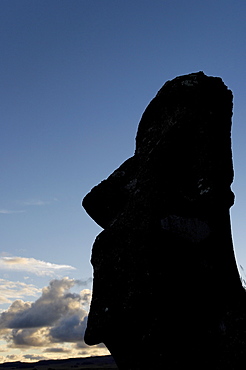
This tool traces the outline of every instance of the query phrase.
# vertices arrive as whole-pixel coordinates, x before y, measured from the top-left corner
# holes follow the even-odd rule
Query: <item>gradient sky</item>
[[[89,348],[80,340],[84,331],[91,285],[92,270],[89,261],[93,240],[101,229],[86,214],[81,207],[81,200],[91,188],[105,178],[125,160],[133,154],[138,123],[146,106],[166,81],[180,75],[203,70],[207,75],[220,76],[234,94],[234,109],[232,137],[235,179],[232,187],[237,200],[231,211],[234,243],[238,264],[246,269],[245,227],[246,209],[246,180],[245,169],[246,147],[246,103],[246,0],[14,0],[0,0],[0,152],[1,158],[0,181],[0,299],[1,307],[0,328],[1,340],[0,361],[7,361],[80,356],[106,353],[102,347]],[[49,309],[45,320],[39,320],[44,307]],[[63,314],[55,307],[64,307]]]

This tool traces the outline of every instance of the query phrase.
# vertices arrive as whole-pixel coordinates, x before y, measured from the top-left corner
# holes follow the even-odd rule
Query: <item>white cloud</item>
[[[23,213],[26,211],[24,210],[12,210],[4,209],[0,209],[0,214],[10,214]]]
[[[61,265],[43,261],[32,258],[26,258],[14,256],[12,257],[0,257],[0,270],[17,271],[22,271],[35,274],[39,276],[53,276],[62,270],[74,270],[75,268],[69,265]]]
[[[63,322],[64,318],[71,317],[74,315],[78,315],[81,321],[87,314],[83,308],[81,302],[83,298],[80,294],[72,293],[69,290],[76,284],[76,280],[67,278],[59,280],[56,279],[51,281],[48,287],[43,288],[41,297],[23,310],[21,305],[17,313],[8,320],[7,328],[18,329],[52,327],[58,322]],[[13,313],[14,304],[10,307],[9,312]]]
[[[48,200],[43,200],[35,198],[36,199],[29,199],[21,201],[20,201],[17,203],[23,206],[41,206],[48,205],[54,202],[57,202],[58,200],[59,199],[55,198]]]
[[[27,284],[19,281],[15,282],[4,279],[0,279],[0,304],[7,303],[11,303],[12,299],[17,299],[29,296],[29,297],[33,297],[38,295],[41,291],[41,289],[39,289],[32,284]]]
[[[107,348],[100,346],[87,347],[83,341],[87,318],[87,312],[85,308],[89,304],[91,297],[91,291],[87,289],[82,290],[79,295],[70,291],[76,285],[81,285],[81,282],[74,279],[64,278],[60,280],[55,279],[50,282],[49,286],[43,288],[41,296],[34,302],[25,302],[19,299],[14,301],[9,308],[0,314],[0,333],[7,342],[10,350],[22,349],[31,352],[31,350],[40,348],[40,353],[56,353],[60,356],[65,356],[69,349],[74,357],[81,355],[81,349],[83,349],[83,355],[100,354],[108,354]],[[67,343],[67,351],[61,351],[61,344]]]
[[[41,347],[47,345],[49,345],[49,338],[48,340],[49,330],[46,328],[34,328],[36,329],[29,328],[28,328],[20,330],[18,329],[13,329],[11,334],[8,339],[9,342],[11,342],[9,346],[10,348]]]
[[[45,201],[40,199],[30,199],[16,202],[19,206],[23,207],[36,206],[43,206],[48,205],[52,203],[57,202],[58,200],[57,198],[53,198],[53,199],[49,201]],[[26,213],[26,210],[17,210],[2,208],[0,208],[0,214],[6,214],[4,215],[10,214]]]
[[[51,203],[49,201],[45,201],[37,199],[32,199],[28,200],[19,202],[21,205],[26,206],[41,206],[46,205]]]
[[[48,286],[42,289],[42,295],[34,302],[25,302],[22,300],[15,300],[8,309],[1,314],[0,323],[0,328],[20,329],[24,329],[28,328],[32,329],[50,327],[54,325],[65,317],[71,316],[77,314],[83,319],[87,314],[82,305],[88,302],[88,289],[85,290],[85,294],[81,293],[82,294],[71,293],[70,289],[78,283],[75,279],[64,278],[60,280],[56,279],[52,280]]]

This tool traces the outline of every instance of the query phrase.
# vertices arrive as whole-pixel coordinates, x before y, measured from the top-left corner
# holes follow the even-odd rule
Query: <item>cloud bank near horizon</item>
[[[88,310],[91,298],[91,290],[87,289],[83,289],[80,293],[72,293],[71,289],[77,285],[81,285],[81,282],[67,277],[62,279],[55,279],[51,281],[47,287],[43,288],[41,296],[35,302],[26,302],[20,299],[15,300],[7,310],[3,311],[0,315],[0,337],[6,341],[6,348],[19,349],[23,350],[38,349],[43,353],[55,353],[67,357],[69,352],[76,356],[98,354],[108,354],[108,352],[102,345],[89,347],[84,343],[84,337],[87,321]]]

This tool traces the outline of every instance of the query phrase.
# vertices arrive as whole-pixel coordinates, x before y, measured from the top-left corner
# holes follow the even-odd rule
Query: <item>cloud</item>
[[[51,347],[53,348],[47,348],[43,351],[44,353],[48,352],[57,353],[68,353],[72,350],[68,348],[54,347],[55,348]]]
[[[82,340],[84,336],[85,331],[87,324],[87,316],[81,317],[80,313],[78,313],[71,316],[66,317],[61,320],[58,326],[51,328],[50,333],[53,342],[78,342]]]
[[[39,289],[32,284],[27,284],[19,281],[15,282],[4,279],[0,279],[0,304],[7,303],[11,303],[11,302],[14,298],[15,300],[21,298],[28,296],[33,297],[33,296],[37,296],[41,291],[41,289]]]
[[[53,198],[52,200],[48,201],[46,201],[38,199],[30,199],[16,202],[18,206],[24,207],[35,206],[39,206],[37,207],[48,205],[55,202],[59,202],[57,198]],[[0,208],[0,214],[6,214],[4,215],[15,214],[24,213],[27,211],[25,210],[17,210],[2,208]]]
[[[0,270],[19,271],[23,271],[35,274],[39,276],[53,276],[62,270],[74,270],[75,268],[69,265],[61,265],[43,261],[32,258],[28,258],[18,257],[0,257]]]
[[[70,355],[80,357],[82,348],[84,351],[83,356],[94,354],[101,355],[109,353],[105,347],[97,346],[87,347],[83,341],[87,320],[87,311],[91,298],[91,291],[88,289],[84,289],[79,293],[73,293],[71,289],[85,284],[83,281],[73,279],[64,278],[62,279],[53,279],[48,286],[43,288],[41,296],[35,302],[26,302],[20,299],[15,300],[7,310],[3,311],[0,315],[0,334],[7,343],[9,349],[20,349],[29,350],[33,349],[43,351],[39,353],[56,352],[59,357],[65,356],[70,350]],[[61,344],[64,349],[64,343],[67,343],[66,351],[61,350]]]
[[[4,209],[0,209],[0,214],[10,214],[23,213],[26,211],[24,210],[12,210]]]
[[[12,319],[8,321],[8,328],[18,329],[35,328],[47,327],[55,325],[60,320],[68,316],[79,313],[85,316],[86,312],[81,309],[80,301],[83,298],[78,294],[68,292],[76,283],[75,279],[63,278],[61,281],[56,279],[51,281],[48,287],[43,288],[41,297],[31,304],[31,306],[24,310],[19,310]]]
[[[26,354],[28,355],[23,355],[23,358],[28,360],[37,361],[43,360],[47,359],[43,356],[38,355]]]
[[[19,300],[14,301],[7,311],[3,312],[0,317],[0,329],[4,330],[8,329],[12,329],[11,335],[11,339],[15,345],[20,346],[24,345],[31,346],[39,346],[47,343],[48,337],[50,342],[59,342],[83,340],[85,325],[85,320],[87,313],[83,307],[88,304],[88,288],[80,294],[71,293],[70,289],[78,283],[75,279],[64,278],[60,280],[55,279],[51,281],[48,287],[43,288],[41,297],[32,303]]]
[[[19,356],[14,354],[10,355],[8,355],[7,354],[6,359],[11,362],[18,361],[19,360]]]
[[[17,299],[11,305],[8,310],[2,312],[0,316],[0,331],[9,328],[9,322],[11,322],[16,316],[21,314],[21,312],[25,312],[27,310],[31,307],[31,302],[24,302],[23,300]]]
[[[13,342],[9,345],[10,348],[31,347],[41,347],[45,345],[49,345],[48,332],[47,328],[41,328],[39,329],[27,329],[23,330],[13,329],[12,332],[11,336],[8,337],[8,341],[9,341]]]
[[[19,202],[21,205],[26,206],[42,206],[50,204],[50,201],[45,201],[37,199],[32,199],[28,200]]]
[[[34,199],[29,199],[21,201],[20,201],[17,203],[23,206],[41,206],[48,205],[54,202],[57,202],[58,200],[57,198],[53,198],[53,199],[46,201],[48,200],[43,201],[45,200],[37,199],[38,198]]]

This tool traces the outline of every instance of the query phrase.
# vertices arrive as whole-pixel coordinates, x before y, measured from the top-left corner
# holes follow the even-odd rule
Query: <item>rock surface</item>
[[[229,210],[235,200],[230,187],[233,179],[231,139],[232,94],[220,78],[207,76],[202,72],[178,77],[164,85],[147,107],[140,121],[136,138],[136,149],[133,157],[127,160],[105,180],[91,190],[83,200],[83,205],[88,214],[104,229],[97,237],[93,246],[91,261],[94,269],[93,295],[85,338],[88,344],[105,343],[117,362],[119,369],[155,369],[166,364],[168,369],[180,369],[186,366],[190,369],[238,369],[246,360],[245,292],[242,287],[235,260],[232,241]]]

